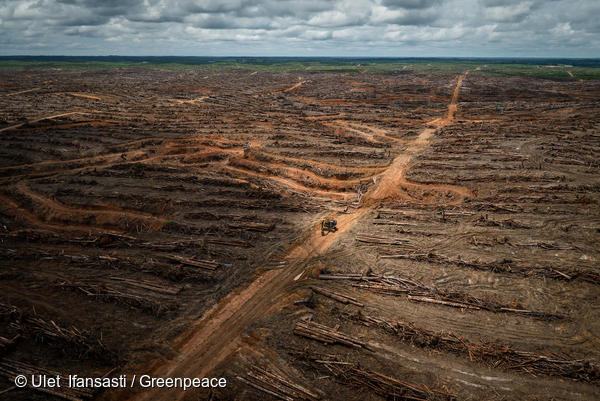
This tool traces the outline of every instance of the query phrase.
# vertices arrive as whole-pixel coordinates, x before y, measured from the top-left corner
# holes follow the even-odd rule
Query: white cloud
[[[592,0],[328,0],[36,0],[0,0],[0,54],[61,54],[68,50],[69,54],[194,55],[343,55],[500,56],[523,55],[523,49],[529,49],[529,56],[600,56],[600,1]]]

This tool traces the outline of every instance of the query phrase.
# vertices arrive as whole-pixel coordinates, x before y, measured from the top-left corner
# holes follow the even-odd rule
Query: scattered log
[[[208,239],[207,237],[206,242],[210,244],[229,246],[234,247],[238,247],[249,248],[253,246],[250,242],[242,240],[232,239],[209,238]]]
[[[367,348],[366,343],[352,337],[339,332],[337,329],[331,328],[314,322],[301,320],[302,321],[297,322],[295,327],[293,333],[297,335],[313,339],[329,345],[337,343],[351,347],[358,348]]]
[[[412,301],[418,302],[431,303],[449,306],[463,309],[467,309],[480,310],[481,308],[476,306],[463,303],[447,301],[426,297],[420,296],[414,296],[408,295],[408,299]]]
[[[194,260],[182,257],[175,255],[169,255],[168,257],[169,259],[182,264],[185,265],[201,268],[209,270],[214,270],[220,266],[220,264],[214,261]]]
[[[281,269],[287,266],[288,265],[288,261],[282,260],[284,261],[271,261],[266,263],[263,267],[263,269],[268,270],[276,270]]]
[[[333,274],[319,274],[319,280],[341,280],[360,281],[381,283],[393,286],[395,285],[399,286],[410,287],[428,288],[417,283],[409,279],[393,276],[375,275],[369,274],[347,273],[337,273]]]
[[[303,400],[312,401],[319,400],[320,396],[312,391],[285,378],[280,375],[258,367],[252,367],[245,377],[236,376],[239,380],[259,390],[283,400]]]
[[[443,211],[443,215],[447,217],[460,216],[471,216],[475,214],[474,212],[460,211]]]
[[[422,213],[397,209],[378,209],[377,211],[378,215],[383,214],[400,215],[413,217],[412,216],[423,214]]]
[[[508,243],[513,246],[528,247],[538,247],[543,249],[552,250],[574,250],[578,248],[570,245],[562,245],[555,243],[551,242],[535,241],[524,243]]]
[[[438,400],[456,400],[455,396],[443,390],[431,390],[426,386],[412,383],[404,381],[373,371],[366,370],[355,367],[348,369],[340,368],[338,364],[334,367],[341,371],[359,384],[365,385],[376,393],[390,399],[413,400],[425,400],[429,399]]]
[[[181,286],[169,286],[162,284],[164,283],[159,284],[155,282],[147,280],[134,280],[129,278],[121,277],[117,277],[111,276],[110,279],[117,281],[121,281],[135,287],[146,289],[157,292],[172,295],[176,295],[182,291],[183,287]]]
[[[94,355],[98,355],[102,354],[106,355],[110,353],[100,339],[94,338],[74,327],[66,327],[60,326],[52,320],[47,321],[38,316],[28,316],[23,320],[26,330],[30,331],[36,335],[44,338],[49,341],[58,341],[75,346],[81,349],[86,353],[90,353]]]
[[[309,287],[316,293],[328,297],[344,304],[352,304],[361,307],[365,306],[357,300],[358,299],[343,294],[328,290],[324,288],[317,287]]]
[[[249,385],[257,389],[273,396],[277,398],[282,399],[286,401],[294,401],[294,399],[285,395],[280,394],[262,386],[251,381],[246,378],[240,376],[236,376],[236,378],[244,383]]]
[[[359,284],[353,283],[352,286],[357,288],[366,289],[373,292],[392,295],[406,294],[411,291],[403,287],[393,286],[388,285],[368,284]]]
[[[228,224],[229,229],[253,231],[265,233],[269,232],[273,230],[276,224],[261,223],[249,222],[242,222],[240,223],[232,224]]]
[[[72,282],[65,280],[58,281],[54,284],[60,288],[70,289],[78,291],[88,296],[107,301],[112,301],[132,306],[151,313],[158,316],[177,306],[173,293],[181,290],[181,287],[174,287],[171,291],[167,285],[164,289],[156,288],[160,285],[147,286],[142,283],[133,284],[127,281],[110,279],[101,279],[91,280],[77,281]]]
[[[372,244],[387,245],[397,245],[412,246],[409,240],[396,238],[382,237],[375,236],[364,234],[356,234],[356,240],[360,242]]]
[[[399,222],[391,220],[374,219],[372,224],[379,225],[389,225],[408,226],[419,226],[415,223],[403,222]]]

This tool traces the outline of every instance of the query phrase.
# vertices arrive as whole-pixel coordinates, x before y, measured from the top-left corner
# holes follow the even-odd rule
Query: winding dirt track
[[[383,173],[382,177],[362,199],[362,206],[350,213],[341,215],[337,217],[340,230],[334,235],[321,236],[316,224],[311,231],[302,237],[288,250],[287,257],[292,261],[289,266],[281,270],[270,270],[259,274],[247,287],[231,293],[218,303],[177,340],[175,347],[179,352],[178,356],[157,367],[152,375],[167,377],[204,377],[236,350],[243,332],[255,321],[280,307],[287,294],[286,288],[304,276],[307,263],[310,258],[323,253],[329,249],[336,239],[352,228],[357,220],[383,200],[404,196],[402,186],[406,181],[403,173],[414,155],[429,145],[429,138],[437,131],[433,128],[424,128],[420,134],[393,162]],[[452,123],[456,111],[459,92],[465,73],[459,77],[445,118],[436,119],[428,124],[440,128]],[[134,400],[173,400],[174,392],[168,389],[155,389],[151,391],[139,392],[130,399]],[[450,189],[462,195],[467,194],[469,190],[458,188]],[[181,392],[180,399],[186,394]]]

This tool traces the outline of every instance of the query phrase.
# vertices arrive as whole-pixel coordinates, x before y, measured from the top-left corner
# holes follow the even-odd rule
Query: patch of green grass
[[[470,72],[473,74],[496,76],[525,76],[563,81],[584,80],[600,80],[600,68],[588,67],[567,66],[561,65],[557,66],[539,65],[503,64],[485,65],[479,70]],[[573,75],[572,77],[569,72]]]

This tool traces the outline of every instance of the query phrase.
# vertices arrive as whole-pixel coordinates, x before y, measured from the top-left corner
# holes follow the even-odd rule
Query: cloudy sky
[[[0,55],[28,54],[39,55],[100,55],[281,56],[463,56],[600,57],[600,0],[271,0],[0,0]]]

